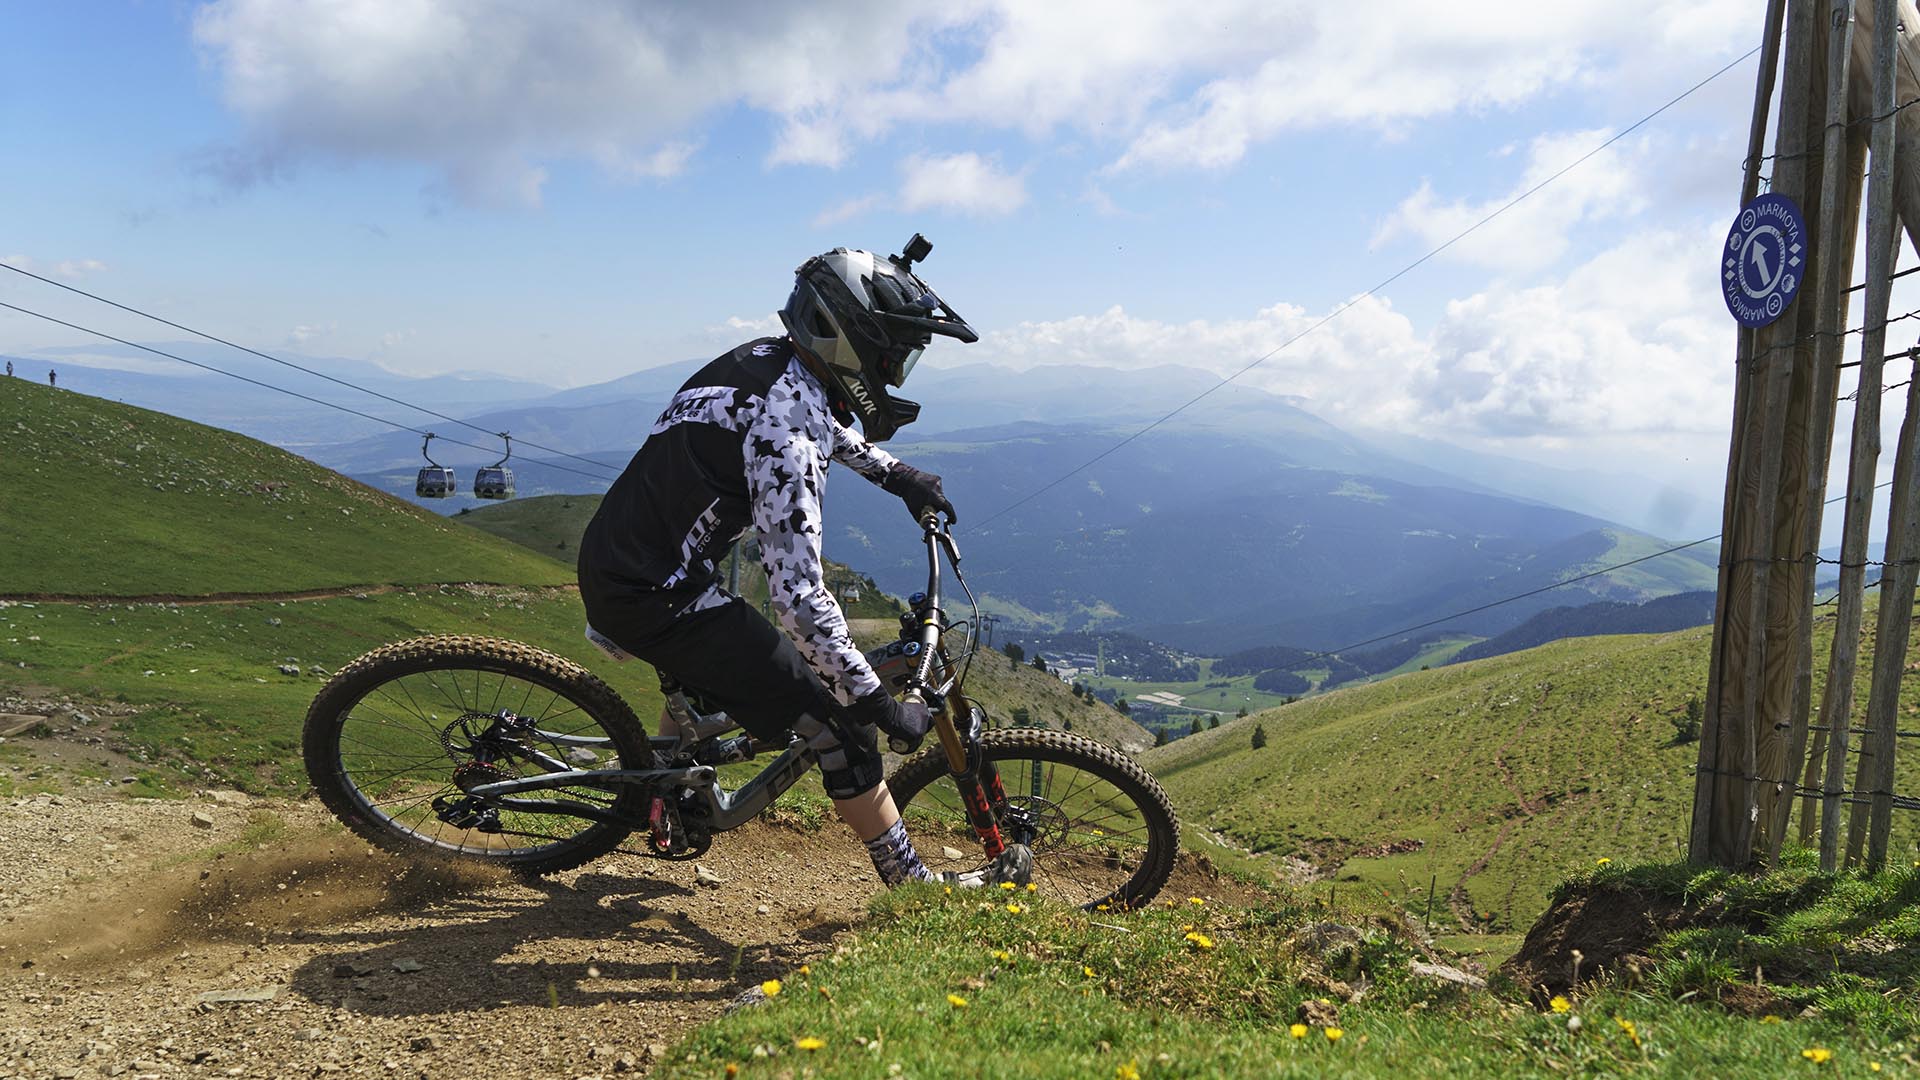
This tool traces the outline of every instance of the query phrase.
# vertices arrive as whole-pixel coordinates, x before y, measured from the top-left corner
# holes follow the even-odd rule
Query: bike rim
[[[1028,754],[994,759],[1009,805],[1005,833],[1029,828],[1034,864],[1031,880],[1038,895],[1083,907],[1122,907],[1134,893],[1134,883],[1153,862],[1152,823],[1138,797],[1099,772],[1071,763]],[[956,781],[943,778],[916,795],[908,808],[909,826],[922,859],[933,872],[969,872],[984,867],[978,842],[969,825]]]
[[[534,776],[561,767],[589,770],[621,767],[618,748],[589,709],[557,689],[512,673],[475,668],[438,668],[403,674],[374,685],[341,714],[337,738],[340,772],[347,794],[375,823],[407,840],[453,854],[513,860],[532,857],[575,842],[599,825],[589,819],[491,807],[472,799],[479,822],[451,823],[441,818],[437,804],[442,799],[469,799],[453,781],[454,769],[474,759],[472,732],[503,712],[532,721],[532,729],[520,741],[520,752],[507,753],[492,764],[507,777]],[[526,793],[523,798],[571,800],[605,808],[615,804],[617,793],[584,785]]]

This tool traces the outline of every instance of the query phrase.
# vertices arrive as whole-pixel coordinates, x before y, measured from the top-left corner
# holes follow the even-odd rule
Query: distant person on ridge
[[[14,363],[10,360],[6,362],[6,373],[8,377],[14,377]]]
[[[50,387],[57,387],[57,372],[50,368],[48,375],[49,383]]]
[[[579,545],[578,576],[591,641],[617,659],[641,657],[760,739],[796,732],[818,753],[825,789],[841,817],[863,842],[883,883],[934,879],[914,850],[886,784],[876,728],[917,747],[931,726],[925,705],[895,701],[857,648],[822,570],[822,497],[829,462],[838,461],[904,501],[916,518],[929,510],[955,516],[939,477],[910,467],[874,446],[917,417],[919,405],[888,395],[905,380],[934,334],[973,343],[978,334],[915,275],[910,264],[931,249],[917,235],[902,258],[838,248],[804,262],[780,318],[789,333],[745,343],[703,367],[675,394],[589,524]],[[785,635],[719,584],[719,563],[749,527],[756,529],[772,602]],[[943,878],[965,885],[1027,880],[1033,856],[1015,844],[983,872]],[[850,428],[857,416],[866,437]],[[675,733],[663,714],[663,735]]]

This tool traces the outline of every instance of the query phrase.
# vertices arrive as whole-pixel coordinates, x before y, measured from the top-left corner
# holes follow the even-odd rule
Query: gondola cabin
[[[444,466],[430,465],[419,469],[416,481],[416,495],[425,498],[446,498],[458,493],[459,483],[455,470]]]
[[[481,467],[476,471],[473,492],[480,499],[503,500],[513,498],[515,493],[513,471],[506,465],[511,456],[511,436],[504,432],[499,434],[505,444],[506,452],[502,459],[491,466]]]
[[[441,466],[431,458],[429,451],[431,440],[437,436],[429,431],[423,440],[421,453],[427,464],[418,470],[416,481],[416,496],[424,498],[447,498],[457,493],[459,484],[455,470]]]
[[[480,467],[476,472],[473,493],[477,497],[483,499],[503,500],[513,498],[515,493],[513,471],[503,466]]]

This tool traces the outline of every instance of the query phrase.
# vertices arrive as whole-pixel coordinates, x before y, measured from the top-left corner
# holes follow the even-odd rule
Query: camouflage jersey
[[[829,461],[840,461],[877,484],[900,464],[835,418],[823,389],[782,337],[749,342],[712,361],[686,382],[654,423],[644,444],[612,486],[581,540],[579,564],[582,585],[604,596],[638,592],[682,594],[690,611],[729,602],[718,586],[720,561],[750,526],[756,530],[773,606],[784,631],[829,689],[844,705],[882,686],[850,635],[846,620],[824,577],[822,558],[822,498]]]

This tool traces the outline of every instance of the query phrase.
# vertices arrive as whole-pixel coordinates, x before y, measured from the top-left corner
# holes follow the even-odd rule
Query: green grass
[[[181,782],[231,784],[253,792],[295,793],[305,784],[299,761],[299,735],[307,707],[325,679],[307,672],[316,665],[330,673],[378,644],[426,633],[471,633],[520,639],[584,663],[618,689],[649,722],[661,703],[653,673],[642,663],[610,663],[580,637],[584,618],[577,597],[567,591],[474,587],[434,587],[366,597],[297,602],[184,605],[98,603],[18,605],[0,609],[0,686],[50,689],[82,699],[130,702],[143,708],[116,727],[135,753],[179,776]],[[276,668],[297,660],[301,676],[282,675]]]
[[[1792,849],[1773,873],[1745,875],[1681,864],[1607,865],[1577,876],[1556,890],[1556,898],[1583,894],[1630,904],[1651,893],[1702,913],[1698,925],[1671,934],[1655,946],[1649,983],[1672,996],[1719,1002],[1735,985],[1753,986],[1756,972],[1764,973],[1769,1012],[1786,1018],[1809,1009],[1873,1033],[1895,1036],[1916,1031],[1920,1015],[1920,865],[1873,874],[1819,872],[1816,852]]]
[[[1233,715],[1242,707],[1255,711],[1277,706],[1285,702],[1287,695],[1269,693],[1255,689],[1253,683],[1255,676],[1216,677],[1211,674],[1213,659],[1201,659],[1199,678],[1185,681],[1151,681],[1124,679],[1112,676],[1082,676],[1082,681],[1095,688],[1113,690],[1130,699],[1145,694],[1167,691],[1183,696],[1188,707]],[[1207,683],[1226,682],[1227,686],[1208,688]]]
[[[733,1066],[744,1076],[1217,1077],[1342,1077],[1696,1076],[1773,1078],[1815,1068],[1802,1052],[1816,1047],[1832,1052],[1827,1068],[1863,1076],[1872,1062],[1897,1075],[1912,1061],[1914,1029],[1894,1033],[1828,1016],[1769,1025],[1655,992],[1609,986],[1582,993],[1570,1007],[1583,1023],[1570,1032],[1566,1016],[1408,973],[1419,952],[1404,936],[1371,925],[1360,942],[1319,952],[1294,936],[1326,914],[1286,894],[1255,910],[1176,903],[1127,916],[1082,912],[1018,897],[1019,913],[1006,910],[1006,896],[949,895],[918,886],[879,896],[869,922],[825,959],[782,976],[780,992],[765,1005],[736,1011],[695,1031],[661,1059],[664,1077],[711,1077]],[[1340,1039],[1313,1025],[1296,1038],[1291,1028],[1310,997],[1335,1003]],[[1335,981],[1368,989],[1357,1003],[1342,1002]]]
[[[1675,743],[1671,720],[1704,685],[1710,634],[1706,627],[1665,634],[1570,639],[1518,653],[1339,690],[1235,721],[1150,752],[1142,760],[1165,784],[1190,826],[1212,829],[1255,851],[1297,854],[1329,869],[1342,887],[1369,890],[1385,902],[1420,913],[1434,881],[1437,930],[1507,933],[1525,929],[1543,909],[1553,884],[1601,858],[1663,861],[1683,854],[1698,746]],[[1900,813],[1894,821],[1894,857],[1911,858],[1920,837],[1920,815]],[[1896,791],[1920,791],[1920,754],[1904,754]],[[1903,692],[1903,716],[1920,706],[1920,681]],[[1831,619],[1816,624],[1816,655],[1825,657]],[[1417,849],[1388,854],[1364,848],[1410,840]],[[1249,746],[1254,724],[1264,725],[1269,744],[1257,752]],[[1861,702],[1870,664],[1862,660]]]
[[[135,595],[201,595],[224,592],[283,592],[359,585],[470,581],[510,584],[558,584],[573,580],[570,568],[448,521],[254,439],[161,414],[15,379],[0,380],[0,439],[6,447],[7,477],[0,489],[0,588],[12,594]]]

